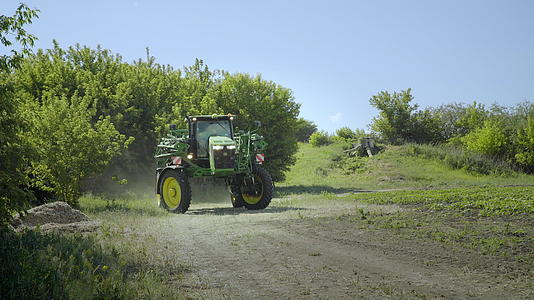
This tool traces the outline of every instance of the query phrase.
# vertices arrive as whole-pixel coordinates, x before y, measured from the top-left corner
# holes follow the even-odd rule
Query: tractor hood
[[[212,146],[235,146],[235,143],[231,138],[223,136],[213,136],[209,137],[209,147],[211,150]]]
[[[210,166],[212,174],[216,175],[216,172],[224,172],[233,171],[235,167],[235,160],[236,144],[231,138],[222,136],[211,136],[209,139],[209,152]]]

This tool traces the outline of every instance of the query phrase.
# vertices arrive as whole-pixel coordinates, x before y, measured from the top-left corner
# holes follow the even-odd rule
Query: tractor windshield
[[[223,136],[231,138],[231,128],[229,120],[200,120],[196,122],[196,137],[198,145],[197,153],[198,157],[208,157],[208,149],[209,137],[214,136]]]

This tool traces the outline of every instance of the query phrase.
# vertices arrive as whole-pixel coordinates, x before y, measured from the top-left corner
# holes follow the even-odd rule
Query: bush
[[[470,172],[487,175],[489,174],[508,175],[514,173],[515,169],[513,165],[505,161],[478,153],[466,150],[461,147],[446,144],[434,146],[432,145],[410,144],[407,146],[410,154],[432,159],[437,159],[454,169],[462,169]]]
[[[339,128],[336,132],[336,137],[342,140],[351,142],[354,141],[359,142],[361,138],[365,137],[365,133],[364,130],[358,129],[352,130],[348,127],[341,127],[343,128]]]
[[[500,123],[496,121],[486,120],[483,127],[474,130],[462,138],[468,150],[475,151],[485,155],[496,156],[503,153],[508,143],[507,136],[503,127]]]
[[[311,145],[315,147],[324,146],[332,143],[331,137],[329,136],[327,132],[323,131],[318,131],[313,133],[310,137],[309,141]]]
[[[516,152],[515,157],[516,162],[527,172],[532,173],[534,172],[534,117],[529,116],[526,128],[518,130],[517,137],[517,148]]]

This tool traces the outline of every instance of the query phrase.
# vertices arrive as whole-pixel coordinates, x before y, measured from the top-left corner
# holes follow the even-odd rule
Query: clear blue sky
[[[293,90],[297,102],[302,103],[301,116],[317,123],[319,128],[331,132],[340,127],[365,128],[376,112],[368,103],[369,98],[381,90],[391,91],[412,88],[417,103],[424,107],[453,102],[478,102],[512,105],[525,100],[534,101],[534,1],[283,1],[146,1],[142,0],[120,1],[77,1],[27,0],[28,6],[41,9],[40,18],[28,29],[39,37],[37,48],[50,48],[54,38],[64,47],[78,43],[94,47],[98,44],[120,54],[128,62],[145,57],[145,47],[149,47],[159,63],[180,67],[193,64],[195,58],[201,58],[213,69],[258,74]],[[0,14],[11,15],[19,1],[1,1]]]

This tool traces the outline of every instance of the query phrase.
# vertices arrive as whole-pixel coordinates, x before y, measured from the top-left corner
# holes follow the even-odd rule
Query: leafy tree
[[[445,134],[443,131],[443,124],[442,119],[433,114],[432,110],[428,109],[418,111],[412,115],[411,130],[410,137],[411,135],[411,141],[418,143],[438,143],[445,142],[447,139]]]
[[[265,165],[271,174],[274,180],[279,181],[284,179],[284,174],[295,161],[295,154],[297,150],[296,130],[300,105],[296,103],[291,90],[283,87],[271,81],[266,81],[260,75],[253,77],[247,74],[232,74],[224,73],[223,77],[218,85],[211,89],[207,96],[206,102],[210,104],[213,98],[216,107],[215,113],[232,113],[237,115],[236,124],[239,129],[254,129],[254,120],[260,120],[262,125],[258,132],[264,136],[268,144],[266,151],[267,161]]]
[[[427,143],[438,143],[447,140],[441,129],[443,123],[439,115],[434,114],[433,110],[427,109],[418,111],[418,104],[411,104],[413,97],[411,94],[411,88],[399,93],[395,92],[391,94],[385,91],[381,92],[370,99],[370,103],[379,110],[379,116],[374,118],[370,128],[379,134],[386,142],[393,144],[401,144],[406,142]]]
[[[24,120],[20,117],[19,100],[13,96],[13,87],[9,76],[12,71],[18,68],[24,56],[30,54],[30,49],[33,45],[36,37],[25,30],[23,26],[32,23],[33,19],[38,17],[38,10],[32,10],[22,3],[16,10],[13,16],[0,15],[0,40],[6,54],[0,56],[0,184],[0,227],[10,221],[12,212],[19,211],[25,208],[32,197],[25,189],[28,179],[24,172],[25,165],[28,158],[26,154],[32,151],[21,137],[21,133],[26,127]],[[18,43],[22,50],[16,50],[14,43]]]
[[[462,103],[449,103],[451,104],[446,104],[433,108],[429,109],[430,113],[438,123],[440,128],[441,135],[444,140],[448,140],[454,137],[466,133],[463,129],[458,126],[459,120],[465,115],[467,107]]]
[[[45,185],[50,182],[55,193],[64,201],[75,206],[81,192],[80,187],[83,179],[100,173],[114,157],[121,153],[132,140],[119,133],[111,122],[109,117],[100,116],[94,124],[92,120],[96,112],[95,108],[90,108],[87,100],[74,95],[71,99],[63,97],[51,96],[44,99],[42,105],[28,104],[26,115],[33,123],[27,137],[38,152],[38,159],[32,160],[32,173],[41,185]]]
[[[383,91],[373,96],[370,100],[370,104],[379,110],[379,116],[374,118],[371,125],[372,130],[379,133],[386,141],[392,144],[399,144],[413,140],[413,134],[412,130],[413,126],[412,113],[418,108],[417,104],[411,104],[413,97],[411,94],[411,89],[408,89],[399,93],[395,92],[391,94],[387,91]]]
[[[91,189],[100,189],[109,187],[113,176],[125,177],[136,184],[135,179],[150,182],[137,174],[151,174],[153,150],[157,140],[158,118],[162,113],[172,111],[172,102],[178,102],[183,96],[183,91],[181,73],[168,66],[162,66],[155,63],[155,59],[148,54],[146,61],[138,60],[131,64],[124,63],[121,57],[99,47],[93,49],[77,45],[63,49],[54,41],[54,48],[46,50],[40,50],[33,56],[29,57],[13,77],[16,83],[17,97],[27,102],[43,103],[47,97],[52,96],[69,99],[75,95],[87,102],[89,107],[96,110],[90,122],[95,123],[102,116],[109,116],[110,120],[122,135],[135,137],[134,141],[120,157],[115,158],[98,179],[88,182]]]
[[[310,137],[313,133],[317,131],[317,125],[312,121],[307,120],[303,118],[299,118],[297,121],[296,138],[298,142],[302,142],[306,143],[308,142]]]
[[[310,137],[309,143],[313,146],[315,147],[324,146],[326,145],[331,144],[332,141],[330,137],[327,132],[323,131],[315,131]]]

